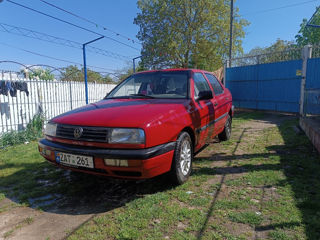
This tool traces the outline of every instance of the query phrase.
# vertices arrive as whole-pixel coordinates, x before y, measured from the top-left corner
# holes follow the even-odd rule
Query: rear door
[[[214,110],[215,114],[213,123],[211,119],[210,125],[214,128],[212,137],[216,135],[221,132],[224,127],[227,118],[228,112],[228,104],[229,100],[225,93],[225,91],[222,85],[214,75],[210,73],[205,73],[205,75],[209,82],[213,90],[214,94],[214,98],[212,99],[212,103],[214,107]]]

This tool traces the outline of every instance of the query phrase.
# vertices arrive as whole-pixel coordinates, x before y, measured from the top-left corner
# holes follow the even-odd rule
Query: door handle
[[[219,105],[218,104],[216,101],[214,104],[215,107]]]
[[[229,97],[226,97],[225,100],[229,100]]]

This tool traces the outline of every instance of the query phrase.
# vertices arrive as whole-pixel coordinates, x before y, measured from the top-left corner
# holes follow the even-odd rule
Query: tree
[[[118,82],[121,82],[131,75],[133,74],[133,69],[132,64],[131,62],[127,62],[123,68],[117,71],[116,72],[115,74],[118,79]],[[135,71],[138,72],[147,70],[142,64],[141,66],[141,61],[137,63],[136,62],[136,67]]]
[[[83,73],[82,72],[78,67],[74,65],[71,65],[63,69],[60,80],[65,81],[84,81]]]
[[[119,71],[118,72],[117,74],[119,81],[120,82],[124,80],[132,74],[133,74],[133,70],[132,66],[129,66],[125,67]]]
[[[300,29],[297,35],[295,36],[297,44],[302,47],[308,44],[313,44],[311,45],[320,44],[320,28],[311,27],[307,27],[308,20],[304,18],[300,26]],[[310,23],[311,24],[316,25],[320,25],[320,7],[318,7]]]
[[[84,81],[84,78],[83,69],[80,70],[77,66],[71,65],[67,67],[65,67],[63,72],[61,76],[61,80],[64,81]],[[108,75],[104,76],[101,73],[93,71],[89,69],[87,69],[87,76],[88,82],[105,83],[114,83],[113,79]]]
[[[138,6],[141,11],[133,21],[141,28],[137,36],[143,44],[141,65],[148,68],[177,67],[181,67],[185,68],[189,67],[198,68],[209,70],[215,70],[223,65],[223,60],[228,55],[229,38],[230,0],[138,0]],[[235,13],[233,37],[233,53],[242,52],[242,39],[245,34],[242,28],[249,23],[237,15],[238,9],[235,9]]]
[[[47,81],[54,80],[54,74],[52,74],[50,69],[49,69],[35,68],[37,69],[32,69],[32,71],[28,71],[28,75],[29,79],[36,79],[43,80]]]

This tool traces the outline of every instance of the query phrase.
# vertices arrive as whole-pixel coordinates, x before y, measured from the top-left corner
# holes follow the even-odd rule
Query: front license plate
[[[94,168],[94,164],[93,157],[80,155],[76,155],[67,153],[59,152],[55,152],[55,159],[57,163],[64,165],[80,167],[93,168]]]

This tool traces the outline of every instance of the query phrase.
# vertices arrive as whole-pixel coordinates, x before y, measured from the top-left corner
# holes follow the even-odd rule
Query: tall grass
[[[25,129],[21,131],[13,131],[5,133],[0,136],[0,148],[4,148],[12,145],[19,144],[34,140],[42,136],[42,131],[44,123],[44,118],[42,114],[36,114],[31,121],[30,121]]]

